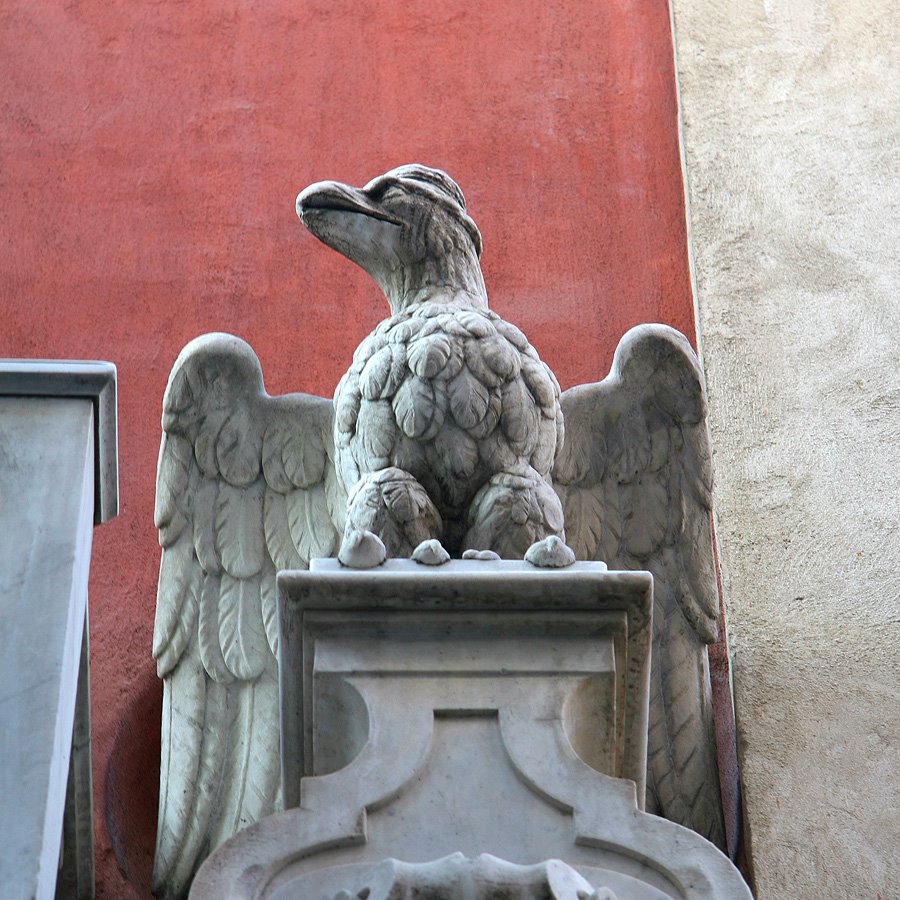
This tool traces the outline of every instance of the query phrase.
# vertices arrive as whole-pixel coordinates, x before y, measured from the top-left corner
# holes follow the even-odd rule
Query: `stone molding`
[[[0,396],[77,398],[82,397],[90,399],[94,408],[95,449],[94,482],[95,499],[94,524],[101,524],[118,515],[117,382],[116,366],[112,363],[103,361],[9,360],[0,360]]]
[[[607,891],[620,898],[749,898],[747,887],[727,858],[694,831],[641,811],[635,781],[644,777],[652,624],[652,579],[648,572],[608,572],[601,563],[577,563],[567,569],[547,571],[512,561],[452,561],[437,569],[393,559],[376,571],[348,570],[333,560],[317,560],[309,571],[281,573],[278,577],[284,772],[287,804],[301,804],[263,819],[233,837],[207,859],[193,883],[191,898],[367,897],[388,860],[431,865],[456,852],[472,861],[486,853],[517,866],[537,866],[555,858],[576,871],[601,898]]]
[[[93,526],[117,513],[116,410],[115,367],[108,363],[73,363],[17,360],[0,362],[0,492],[5,499],[0,547],[0,677],[5,698],[0,708],[0,832],[5,837],[0,852],[0,880],[5,898],[93,897],[94,879],[87,608],[87,592]]]

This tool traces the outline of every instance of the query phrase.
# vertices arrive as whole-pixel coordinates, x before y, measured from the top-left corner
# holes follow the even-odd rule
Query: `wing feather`
[[[303,568],[305,564],[298,552],[293,540],[287,513],[287,496],[269,487],[266,492],[264,504],[264,527],[268,553],[276,569],[288,569]]]
[[[169,788],[160,798],[156,859],[153,872],[153,893],[162,900],[173,900],[183,894],[182,888],[189,883],[208,846],[208,828],[220,795],[226,744],[223,736],[227,719],[227,691],[223,686],[208,680],[198,657],[196,644],[191,642],[182,663],[164,683],[161,772],[163,781]]]
[[[203,717],[197,718],[196,711],[204,712],[206,708],[207,681],[201,663],[189,654],[164,682],[161,740],[161,781],[168,789],[161,792],[160,799],[156,853],[153,876],[153,891],[158,895],[172,882],[189,827],[195,795],[194,789],[200,762],[200,753],[203,742]],[[169,896],[175,896],[176,892],[170,891]]]
[[[216,445],[219,432],[223,424],[219,416],[212,414],[202,421],[194,445],[194,454],[201,471],[207,477],[218,477],[219,473],[216,452]]]
[[[236,684],[229,694],[229,720],[225,730],[227,745],[222,783],[235,786],[232,790],[224,792],[210,836],[211,846],[216,846],[242,828],[271,813],[280,780],[280,758],[278,716],[278,686],[273,663],[257,681]]]
[[[262,618],[259,579],[258,575],[251,578],[235,578],[223,572],[219,602],[219,636],[222,653],[226,666],[240,680],[252,680],[258,677],[265,667],[269,651]]]
[[[193,537],[194,551],[202,571],[218,573],[221,569],[221,560],[216,546],[215,531],[216,512],[219,484],[217,479],[200,476],[195,480],[193,499]]]
[[[186,346],[173,368],[163,405],[163,432],[158,469],[155,517],[162,547],[153,650],[165,688],[159,824],[153,886],[161,898],[183,898],[202,859],[237,829],[275,810],[280,797],[275,609],[275,569],[305,566],[311,557],[333,553],[338,533],[331,517],[345,497],[333,464],[331,401],[300,394],[272,398],[265,394],[259,363],[251,349],[237,338],[220,334],[201,337]],[[289,507],[299,510],[291,519]]]
[[[260,470],[262,437],[259,427],[248,426],[247,420],[248,411],[242,403],[225,422],[216,438],[216,461],[222,477],[231,485],[243,487],[250,485],[256,480]]]
[[[599,492],[573,487],[565,492],[564,501],[564,511],[567,543],[571,546],[578,559],[588,560],[593,558],[600,545],[603,534],[604,508],[603,496]]]
[[[227,665],[221,648],[219,625],[219,608],[221,589],[220,575],[210,572],[205,574],[201,593],[198,626],[198,646],[200,658],[207,673],[214,681],[225,683],[233,681],[234,677]]]
[[[163,677],[175,667],[193,630],[196,620],[199,583],[201,574],[197,566],[189,536],[184,533],[178,541],[163,550],[160,567],[160,580],[154,629],[153,654],[157,661],[157,670],[159,677]]]
[[[260,480],[248,488],[237,488],[223,481],[220,482],[215,509],[215,546],[225,571],[234,578],[243,579],[257,575],[262,567],[265,548],[263,525],[263,505],[265,484]]]
[[[621,502],[626,511],[623,517],[623,548],[625,552],[639,559],[643,559],[653,555],[663,547],[667,529],[670,492],[666,477],[667,473],[660,474],[645,470],[640,476],[620,487]]]
[[[187,521],[186,511],[183,507],[193,462],[193,448],[189,440],[179,434],[164,434],[159,454],[160,488],[157,493],[153,520],[160,531],[160,541],[163,546],[169,546],[180,534]]]
[[[278,653],[278,627],[276,579],[276,567],[268,566],[263,571],[260,583],[261,611],[265,633],[272,653],[277,659]],[[294,568],[302,568],[301,565]]]
[[[660,324],[634,328],[620,341],[610,375],[601,383],[569,389],[560,396],[565,422],[565,441],[554,468],[554,482],[566,508],[566,533],[579,559],[603,559],[613,568],[648,569],[654,574],[654,642],[651,679],[651,720],[648,750],[648,807],[701,832],[722,846],[723,834],[711,717],[706,644],[715,641],[719,605],[710,527],[711,455],[705,420],[706,405],[701,369],[685,337]]]
[[[316,556],[329,556],[334,555],[337,543],[337,534],[328,517],[328,506],[324,487],[320,486],[306,491],[294,491],[286,497],[288,523],[298,553],[305,566]]]

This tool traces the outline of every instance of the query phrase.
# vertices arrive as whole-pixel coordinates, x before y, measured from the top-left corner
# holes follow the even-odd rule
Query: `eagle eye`
[[[404,193],[403,189],[398,182],[392,179],[382,179],[374,180],[365,190],[370,200],[378,202],[398,196]]]

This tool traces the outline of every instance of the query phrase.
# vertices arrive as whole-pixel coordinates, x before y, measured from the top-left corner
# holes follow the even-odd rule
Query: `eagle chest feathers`
[[[442,515],[450,519],[464,511],[480,487],[493,475],[500,472],[526,475],[531,468],[547,479],[564,438],[558,382],[519,329],[488,310],[431,301],[405,310],[380,323],[356,350],[352,366],[336,388],[334,431],[337,471],[349,491],[363,475],[394,465],[410,473],[426,488]]]

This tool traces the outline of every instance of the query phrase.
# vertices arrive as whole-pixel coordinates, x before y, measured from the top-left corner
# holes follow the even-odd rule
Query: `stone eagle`
[[[611,568],[649,570],[654,575],[655,599],[646,808],[697,830],[721,847],[724,842],[712,722],[706,645],[716,639],[718,602],[711,538],[711,463],[702,372],[686,338],[664,325],[638,326],[623,337],[607,379],[564,391],[520,330],[489,309],[479,262],[482,241],[459,187],[443,172],[415,164],[388,171],[360,189],[333,182],[316,183],[297,197],[299,218],[316,237],[365,269],[385,292],[392,313],[362,342],[331,400],[303,394],[268,396],[257,357],[246,343],[228,334],[205,335],[187,344],[173,367],[164,397],[155,514],[162,549],[153,650],[164,689],[160,802],[153,889],[160,897],[182,897],[203,858],[235,832],[281,807],[275,573],[340,553],[350,564],[376,564],[389,554],[435,563],[468,550],[560,566],[573,558],[605,561]]]

